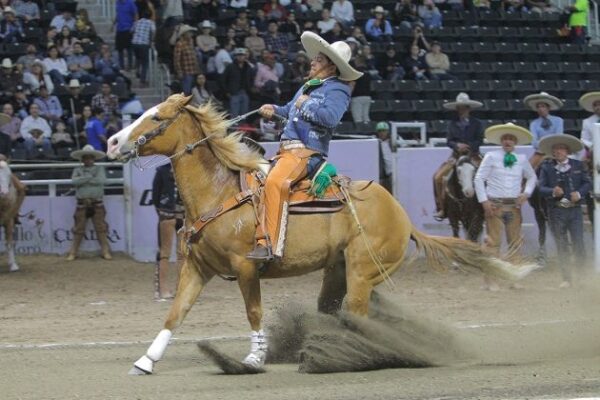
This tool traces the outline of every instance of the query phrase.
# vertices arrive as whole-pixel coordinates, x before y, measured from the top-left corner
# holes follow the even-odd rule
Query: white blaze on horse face
[[[110,159],[115,159],[122,155],[121,150],[124,144],[128,142],[132,132],[147,118],[151,117],[158,112],[158,106],[154,106],[146,111],[138,118],[134,121],[128,126],[124,128],[114,135],[109,139],[108,144],[107,154]]]
[[[463,194],[468,198],[472,198],[475,194],[474,185],[475,167],[471,163],[467,162],[463,162],[460,166],[457,167],[457,172],[458,180],[462,190]]]
[[[11,171],[8,165],[5,161],[0,161],[0,195],[5,196],[9,194],[10,185],[11,177]]]

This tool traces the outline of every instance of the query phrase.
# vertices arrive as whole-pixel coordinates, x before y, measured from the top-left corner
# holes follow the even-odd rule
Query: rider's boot
[[[433,214],[433,218],[438,221],[441,221],[446,218],[445,212],[442,208],[441,210],[435,211],[437,212]]]
[[[67,257],[67,261],[72,261],[76,259],[81,242],[83,239],[83,234],[75,234],[72,245],[71,249]]]
[[[106,260],[111,260],[112,258],[110,248],[106,234],[98,234],[98,240],[101,246],[101,256]]]

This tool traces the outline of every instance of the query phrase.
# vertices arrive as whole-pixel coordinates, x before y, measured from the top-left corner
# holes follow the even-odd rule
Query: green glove
[[[326,163],[323,167],[322,167],[314,178],[309,192],[319,198],[322,198],[328,188],[332,183],[331,177],[338,175],[336,169],[332,164]]]

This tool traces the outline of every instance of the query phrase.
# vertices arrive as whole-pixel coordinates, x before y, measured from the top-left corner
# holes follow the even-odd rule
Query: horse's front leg
[[[15,254],[14,231],[14,221],[12,218],[5,226],[6,242],[6,246],[7,254],[8,258],[9,272],[15,272],[19,270],[19,267],[16,261]]]
[[[262,329],[262,310],[260,282],[256,265],[244,259],[239,261],[238,268],[238,282],[245,303],[247,316],[249,322],[252,330],[250,352],[242,362],[257,369],[264,366],[268,347],[265,335]]]
[[[208,281],[212,278],[213,274],[201,274],[200,272],[188,257],[184,260],[179,280],[177,292],[163,328],[156,337],[147,351],[146,354],[136,361],[133,368],[129,372],[130,375],[142,375],[153,373],[154,364],[161,359],[172,336],[173,330],[180,326],[189,311],[197,299],[202,290]]]

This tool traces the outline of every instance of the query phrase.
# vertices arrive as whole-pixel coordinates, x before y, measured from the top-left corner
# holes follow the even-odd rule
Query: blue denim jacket
[[[317,151],[327,157],[330,142],[334,129],[340,122],[350,103],[350,86],[336,78],[329,78],[320,86],[312,90],[309,94],[310,98],[303,103],[300,109],[296,108],[295,103],[297,98],[302,95],[302,88],[300,88],[289,103],[284,106],[275,106],[275,114],[288,118],[288,122],[285,127],[282,134],[282,140],[301,140],[309,149]]]

